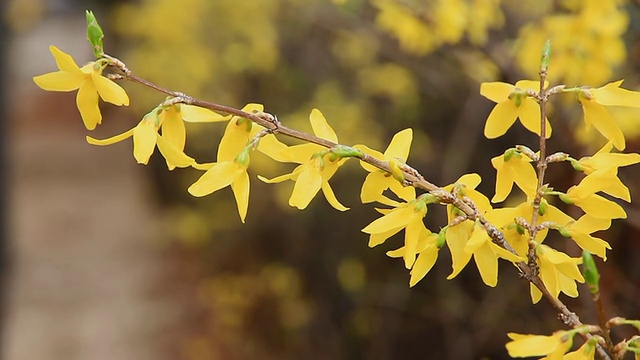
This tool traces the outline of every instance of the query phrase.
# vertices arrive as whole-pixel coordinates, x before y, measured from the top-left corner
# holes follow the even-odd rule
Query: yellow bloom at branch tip
[[[581,104],[584,112],[584,119],[587,127],[593,126],[599,132],[607,139],[612,141],[613,145],[619,150],[623,150],[626,146],[624,135],[615,120],[606,107],[610,106],[629,107],[640,108],[640,92],[619,88],[623,81],[623,79],[615,82],[609,83],[599,88],[583,88],[578,91],[578,100]]]
[[[383,171],[367,163],[360,161],[361,166],[370,173],[366,177],[362,187],[360,196],[363,203],[368,203],[376,201],[388,205],[393,205],[392,201],[382,194],[384,191],[389,189],[403,200],[408,201],[415,199],[415,188],[410,186],[405,187],[389,173]],[[375,158],[382,161],[388,161],[391,165],[398,162],[405,163],[408,157],[412,140],[412,129],[408,128],[396,133],[384,153],[371,149],[365,145],[355,145],[354,147]]]
[[[528,95],[526,90],[530,89],[538,92],[540,87],[540,83],[536,81],[526,80],[520,80],[514,85],[501,82],[490,82],[481,84],[480,94],[492,101],[497,103],[489,115],[484,128],[484,134],[487,138],[492,139],[504,135],[517,119],[530,131],[538,135],[542,134],[540,125],[541,117],[540,108],[536,100]],[[549,121],[545,119],[546,133],[547,138],[551,136],[552,130]]]
[[[81,68],[76,64],[72,57],[53,46],[49,48],[56,61],[59,71],[49,73],[33,77],[34,82],[41,88],[47,91],[56,91],[65,92],[78,90],[76,97],[76,104],[86,128],[92,130],[101,123],[102,117],[98,104],[99,98],[115,105],[129,105],[129,99],[124,89],[111,80],[101,75],[107,64],[107,59],[101,59],[89,63]]]
[[[157,146],[160,152],[165,159],[169,170],[173,170],[176,167],[188,167],[195,164],[195,160],[184,153],[184,149],[186,134],[183,122],[182,122],[178,108],[175,105],[167,109],[158,107],[144,116],[137,126],[121,134],[105,139],[96,139],[89,136],[86,137],[88,143],[100,146],[110,145],[132,137],[133,137],[133,154],[138,163],[146,165]],[[157,132],[161,129],[162,135]]]
[[[257,148],[277,161],[286,162],[291,162],[299,164],[292,172],[270,179],[261,176],[257,178],[268,183],[276,183],[288,180],[296,181],[288,204],[301,210],[306,208],[317,193],[321,190],[331,206],[340,211],[345,211],[349,209],[338,201],[329,184],[329,180],[337,171],[339,167],[345,163],[347,159],[332,159],[332,155],[325,147],[311,143],[292,146],[287,146],[280,143],[274,137],[265,137],[262,141],[269,145],[268,148],[262,147]],[[336,133],[329,125],[322,113],[318,109],[313,109],[310,114],[310,122],[315,135],[324,139],[337,143],[338,139]]]
[[[573,333],[566,331],[557,331],[550,336],[510,333],[507,334],[511,341],[506,344],[506,349],[511,357],[530,357],[547,355],[546,359],[553,360],[557,359],[560,360],[565,353],[570,350],[573,344]]]

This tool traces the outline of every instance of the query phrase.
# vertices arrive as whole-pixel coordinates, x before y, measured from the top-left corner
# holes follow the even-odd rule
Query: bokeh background
[[[506,331],[548,334],[562,327],[548,303],[530,304],[527,285],[507,262],[503,261],[497,288],[486,288],[471,263],[455,280],[445,280],[452,266],[445,249],[433,270],[411,290],[403,263],[384,254],[400,245],[399,237],[371,250],[361,229],[378,216],[373,206],[359,205],[359,190],[365,173],[352,161],[331,180],[338,199],[353,209],[343,214],[332,209],[320,195],[302,212],[286,205],[293,184],[266,185],[254,178],[257,173],[270,177],[292,169],[252,156],[252,190],[247,224],[240,223],[231,191],[227,189],[201,199],[191,198],[185,190],[200,174],[194,170],[167,171],[163,159],[156,155],[147,167],[134,164],[130,141],[104,148],[88,145],[72,93],[47,93],[37,88],[30,77],[56,69],[47,47],[53,43],[81,63],[92,60],[85,38],[84,9],[93,9],[106,32],[106,51],[122,60],[137,74],[169,88],[237,108],[258,101],[288,126],[309,131],[308,114],[314,106],[322,111],[344,144],[364,143],[382,151],[395,132],[412,126],[415,138],[408,162],[433,182],[446,186],[464,173],[477,172],[484,178],[479,190],[492,197],[495,174],[488,160],[515,144],[536,145],[536,138],[517,124],[503,137],[493,141],[482,138],[482,128],[493,103],[478,95],[481,81],[535,79],[543,42],[552,39],[551,83],[598,86],[624,77],[626,88],[640,89],[640,6],[636,1],[610,0],[446,0],[212,0],[79,1],[65,0],[8,0],[2,4],[4,63],[2,82],[4,91],[3,142],[6,163],[6,224],[2,293],[2,356],[7,359],[390,359],[410,357],[422,359],[505,359]],[[604,300],[608,314],[640,319],[640,212],[637,204],[625,205],[630,218],[616,222],[603,237],[614,246],[608,261],[602,266]],[[553,102],[551,148],[580,156],[600,147],[602,138],[584,132],[576,101],[567,96]],[[127,130],[165,97],[140,86],[124,84],[133,102],[127,109],[103,105],[104,124],[90,135],[101,138]],[[213,161],[223,125],[190,125],[187,152],[201,161]],[[622,111],[616,117],[628,136],[628,151],[640,151],[640,112]],[[567,164],[552,167],[547,182],[564,191],[579,178]],[[580,300],[561,298],[587,322],[595,322],[594,306],[587,296]],[[621,169],[621,177],[639,199],[639,168]],[[434,232],[446,223],[443,210],[433,207],[425,222]],[[578,250],[564,239],[551,237],[547,243],[577,256]],[[615,334],[619,339],[633,334],[622,328]]]

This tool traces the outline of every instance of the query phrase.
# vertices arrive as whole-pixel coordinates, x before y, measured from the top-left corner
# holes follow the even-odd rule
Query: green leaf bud
[[[93,51],[96,58],[101,58],[104,54],[104,47],[103,45],[104,33],[92,11],[86,10],[87,32],[87,38],[92,46]]]
[[[538,210],[538,214],[541,216],[543,216],[546,212],[548,208],[548,204],[546,200],[544,199],[543,198],[539,205]]]
[[[340,159],[350,157],[362,158],[364,155],[362,151],[358,149],[349,146],[341,145],[337,145],[328,150],[333,154],[334,154]]]
[[[541,59],[541,66],[540,68],[542,72],[547,72],[548,66],[549,66],[551,50],[551,41],[548,39],[545,43],[544,47],[543,48]]]
[[[561,193],[559,193],[558,196],[560,200],[567,204],[572,205],[575,203],[565,194]]]
[[[436,245],[436,246],[438,249],[443,247],[445,245],[446,241],[446,233],[448,226],[444,226],[439,232],[437,236]]]
[[[503,157],[504,162],[508,162],[511,158],[513,156],[518,153],[517,149],[513,148],[509,148],[511,149],[507,149],[504,154]]]
[[[599,292],[599,278],[600,276],[594,260],[592,255],[587,251],[583,251],[582,257],[583,261],[583,274],[586,282],[588,286],[589,290],[592,295],[597,295]]]

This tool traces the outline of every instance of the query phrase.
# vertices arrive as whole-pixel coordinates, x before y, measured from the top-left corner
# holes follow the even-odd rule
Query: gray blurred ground
[[[155,296],[162,274],[162,254],[158,243],[157,218],[144,177],[145,168],[134,163],[129,145],[100,148],[86,144],[80,116],[75,109],[74,94],[48,93],[38,89],[31,80],[31,76],[55,70],[55,63],[48,50],[50,43],[77,57],[83,53],[83,62],[90,59],[89,47],[84,41],[84,19],[76,14],[73,18],[58,18],[42,22],[34,28],[12,37],[9,51],[10,92],[7,145],[10,167],[8,173],[9,256],[10,268],[3,334],[3,360],[36,359],[162,359],[157,343],[175,311],[164,297]]]

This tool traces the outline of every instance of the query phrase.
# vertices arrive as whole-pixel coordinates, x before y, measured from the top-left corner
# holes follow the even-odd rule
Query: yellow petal
[[[305,165],[304,169],[299,173],[291,196],[289,200],[289,205],[297,208],[301,210],[305,209],[321,188],[322,186],[322,178],[320,172],[312,162]]]
[[[369,234],[382,233],[386,232],[392,229],[402,228],[406,226],[411,219],[411,215],[414,211],[413,207],[405,205],[405,206],[395,209],[382,217],[375,220],[363,229],[361,231]]]
[[[592,93],[596,102],[605,106],[615,106],[636,107],[640,107],[640,92],[619,88],[623,81],[622,79],[608,84],[600,88],[591,90]]]
[[[435,263],[437,259],[438,255],[438,248],[433,244],[419,254],[417,259],[411,271],[410,286],[412,287],[422,280],[431,269]]]
[[[514,85],[502,82],[489,82],[487,83],[482,83],[480,89],[480,94],[485,97],[497,103],[507,100],[509,96],[514,90]]]
[[[258,151],[270,157],[274,160],[280,162],[293,162],[290,157],[287,151],[288,146],[278,140],[273,134],[269,134],[259,140]]]
[[[195,197],[201,197],[210,194],[231,184],[235,179],[237,175],[244,171],[244,169],[233,162],[223,162],[221,163],[217,163],[200,177],[197,181],[188,188],[188,192]]]
[[[119,106],[123,105],[128,106],[129,104],[129,99],[127,94],[124,89],[117,84],[113,81],[102,76],[94,70],[91,74],[91,78],[101,98],[105,101]]]
[[[385,159],[398,158],[403,159],[401,160],[406,161],[408,157],[412,140],[413,133],[411,128],[407,128],[395,134],[386,150],[385,149],[384,155]]]
[[[184,104],[180,104],[180,113],[183,120],[189,122],[195,123],[204,122],[215,122],[226,121],[230,119],[231,115],[224,116],[216,113],[208,109],[192,105]]]
[[[48,91],[72,91],[78,89],[87,80],[86,75],[79,73],[74,73],[58,71],[33,77],[34,82],[42,89]]]
[[[325,117],[319,110],[314,108],[311,112],[310,116],[310,120],[314,134],[319,137],[334,142],[338,143],[338,137],[334,131],[329,125]]]
[[[498,103],[490,113],[485,125],[484,132],[485,137],[492,139],[504,135],[508,129],[512,126],[515,121],[518,114],[518,109],[516,106],[514,101],[509,100]]]
[[[232,161],[246,146],[250,137],[249,131],[247,129],[247,123],[244,122],[238,126],[237,121],[233,120],[228,123],[223,136],[219,144],[218,149],[217,158],[218,162],[227,161]]]
[[[390,237],[394,235],[403,229],[402,227],[397,227],[399,228],[394,228],[384,232],[371,234],[370,235],[368,246],[372,248],[383,243]],[[404,253],[404,248],[402,248],[402,253]],[[394,256],[388,254],[389,256],[394,257]]]
[[[584,212],[594,217],[604,219],[611,219],[626,218],[627,214],[621,206],[614,202],[596,194],[591,195],[586,197],[575,202],[575,205],[580,207]]]
[[[389,189],[399,197],[404,200],[408,202],[416,199],[416,189],[412,186],[403,186],[400,182],[390,177],[388,181],[389,185]]]
[[[161,112],[159,116],[161,123],[162,137],[175,148],[182,151],[184,148],[186,140],[186,131],[184,123],[181,118],[181,115],[176,105],[168,109]]]
[[[51,45],[49,49],[53,56],[59,69],[66,72],[75,73],[79,73],[81,72],[78,66],[70,55],[66,54],[55,46]]]
[[[102,118],[98,104],[98,94],[95,87],[91,81],[86,81],[79,89],[76,98],[76,104],[85,126],[89,130],[93,130],[100,123]]]
[[[249,175],[245,171],[238,174],[235,179],[231,184],[232,189],[235,197],[239,214],[242,222],[244,223],[248,208],[249,197],[250,187]]]
[[[530,131],[538,135],[542,134],[541,133],[541,128],[540,124],[541,118],[540,108],[537,102],[530,98],[526,98],[518,109],[518,115],[522,124],[526,128]],[[549,121],[545,119],[546,132],[545,137],[548,138],[552,135],[552,129]]]
[[[325,197],[331,206],[337,210],[341,211],[345,211],[349,210],[349,208],[344,206],[338,201],[333,192],[333,191],[328,182],[324,181],[322,182],[322,186],[321,188]]]
[[[496,187],[495,194],[491,201],[495,203],[504,201],[511,191],[513,187],[514,180],[513,177],[513,172],[506,166],[503,155],[499,155],[491,160],[493,167],[497,170],[496,183]]]
[[[498,273],[497,275],[498,267],[497,258],[488,243],[485,243],[481,246],[473,253],[476,266],[480,274],[483,281],[487,286],[494,287],[497,285]]]
[[[373,202],[378,200],[382,194],[382,192],[386,189],[389,182],[389,178],[385,176],[382,172],[370,172],[366,177],[361,190],[360,196],[362,203],[368,203]]]
[[[385,157],[382,153],[376,150],[374,150],[370,148],[365,145],[358,144],[353,147],[357,149],[368,155],[369,155],[379,160],[384,161]],[[360,160],[360,164],[366,171],[371,172],[379,171],[380,170],[376,167],[365,162],[361,161]]]
[[[403,256],[404,261],[406,269],[411,269],[415,261],[417,253],[417,247],[419,239],[421,234],[423,234],[424,225],[422,221],[422,217],[412,214],[412,219],[407,225],[405,229],[405,252]]]
[[[154,150],[156,145],[158,135],[155,126],[154,121],[145,117],[133,130],[133,154],[138,163],[146,165]]]
[[[582,103],[586,123],[594,126],[598,132],[599,132],[606,138],[613,141],[613,145],[619,150],[624,150],[626,145],[624,135],[608,110],[603,106],[594,101],[586,100],[581,100],[581,105]]]
[[[465,251],[466,242],[470,237],[475,224],[471,221],[464,221],[463,223],[450,227],[446,230],[446,241],[447,245],[450,250],[452,259],[452,272],[446,279],[451,279],[458,275],[461,270],[467,265],[471,257],[471,253]]]
[[[164,136],[157,135],[156,132],[156,137],[158,149],[165,159],[169,170],[172,170],[176,167],[182,168],[192,166],[195,162],[195,160],[187,155],[180,149],[176,147],[164,138]]]
[[[88,143],[93,145],[104,146],[113,144],[121,141],[133,136],[133,132],[134,130],[133,128],[121,134],[105,139],[96,139],[86,135],[86,139]]]

